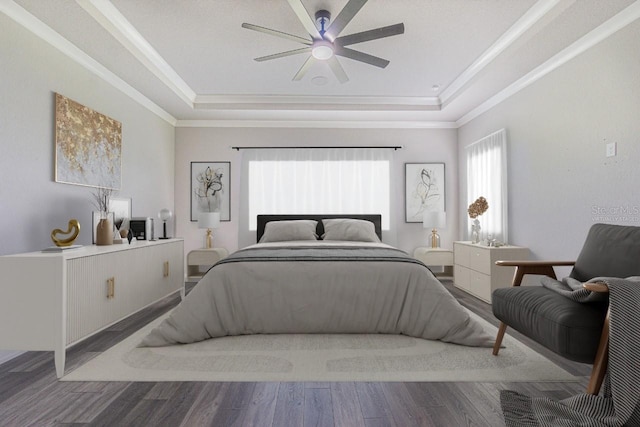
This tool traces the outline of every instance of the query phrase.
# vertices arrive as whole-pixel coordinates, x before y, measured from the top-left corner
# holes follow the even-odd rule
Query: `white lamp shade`
[[[423,228],[444,228],[446,225],[446,213],[443,211],[425,211],[423,215]]]
[[[220,212],[201,212],[198,216],[198,228],[204,229],[213,228],[218,228],[220,223]]]

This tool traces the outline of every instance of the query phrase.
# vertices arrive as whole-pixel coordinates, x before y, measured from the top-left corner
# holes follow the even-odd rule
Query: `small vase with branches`
[[[112,189],[100,187],[96,189],[92,195],[93,197],[93,205],[97,210],[98,218],[95,233],[95,245],[109,245],[113,244],[113,214],[108,212],[109,206],[109,200],[113,193]]]

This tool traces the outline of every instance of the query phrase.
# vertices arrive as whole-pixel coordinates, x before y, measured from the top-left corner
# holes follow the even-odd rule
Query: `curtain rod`
[[[356,148],[377,149],[392,149],[397,150],[404,148],[401,146],[295,146],[291,147],[285,146],[251,146],[237,147],[230,147],[238,151],[242,149],[352,149]]]

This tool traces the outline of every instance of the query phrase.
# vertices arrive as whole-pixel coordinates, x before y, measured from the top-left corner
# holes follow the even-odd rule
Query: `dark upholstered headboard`
[[[259,242],[264,232],[266,223],[271,221],[294,220],[314,220],[318,221],[317,229],[316,233],[320,236],[325,232],[321,219],[344,218],[367,220],[374,224],[376,234],[382,241],[381,218],[381,214],[328,214],[324,215],[320,214],[303,214],[299,215],[289,214],[284,215],[276,214],[271,215],[257,215],[257,241]]]

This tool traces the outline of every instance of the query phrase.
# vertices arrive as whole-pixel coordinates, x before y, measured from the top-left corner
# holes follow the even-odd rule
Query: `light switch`
[[[606,146],[606,157],[611,157],[616,156],[616,152],[617,144],[616,142],[611,142],[613,143],[608,143]]]

